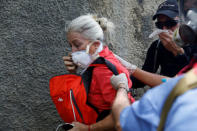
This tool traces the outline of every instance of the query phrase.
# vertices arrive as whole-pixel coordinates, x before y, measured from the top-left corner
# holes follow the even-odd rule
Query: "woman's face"
[[[85,38],[79,33],[75,32],[69,32],[67,35],[67,39],[69,43],[70,47],[71,45],[72,51],[73,52],[84,50],[86,50],[87,45],[90,44],[91,44],[90,48],[89,49],[89,54],[94,54],[94,53],[97,49],[100,44],[98,41],[96,41],[92,43],[92,41]]]
[[[69,32],[67,35],[67,39],[69,43],[70,47],[71,45],[72,51],[72,52],[81,51],[82,50],[86,50],[86,47],[91,41],[84,38],[80,33],[74,32]]]

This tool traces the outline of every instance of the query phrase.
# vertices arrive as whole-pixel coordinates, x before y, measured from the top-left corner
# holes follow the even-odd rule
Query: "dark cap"
[[[177,16],[178,16],[179,12],[178,14],[178,6],[176,1],[172,2],[173,1],[166,1],[162,3],[161,3],[158,8],[156,13],[153,17],[153,21],[154,20],[158,17],[157,16],[162,14],[163,15],[168,16],[168,17],[173,19],[174,18]]]

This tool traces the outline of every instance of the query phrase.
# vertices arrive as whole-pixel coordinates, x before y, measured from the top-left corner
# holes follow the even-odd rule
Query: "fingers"
[[[72,57],[70,56],[64,56],[62,57],[64,61],[72,61]]]
[[[180,53],[180,54],[184,53],[184,50],[173,41],[173,37],[172,32],[168,32],[170,33],[161,33],[160,32],[159,37],[163,45],[166,49],[172,53],[173,53],[174,57],[175,56]]]
[[[75,121],[73,121],[72,124],[76,126],[77,125],[81,125],[82,123]]]
[[[82,123],[78,122],[73,122],[71,123],[75,126],[71,129],[74,129],[71,131],[87,131],[88,130],[88,126]]]
[[[71,73],[76,73],[77,66],[73,63],[72,58],[70,53],[68,56],[63,56],[62,58],[66,67],[67,70]]]
[[[163,32],[158,35],[161,37],[168,37],[170,35],[168,33],[164,32]]]
[[[163,32],[164,33],[160,33],[159,36],[160,40],[163,40],[161,39],[168,41],[172,41],[172,37],[173,37],[171,34]]]
[[[69,59],[65,58],[67,59],[63,59],[66,66],[73,66],[74,64],[72,60],[73,59],[67,58]]]
[[[172,46],[169,44],[174,44],[172,37],[172,35],[168,33],[162,32],[164,33],[160,33],[159,36],[159,37],[162,42],[164,46]]]
[[[65,56],[63,57],[64,63],[66,66],[74,66],[74,64],[71,57],[69,56]]]
[[[120,85],[124,85],[127,90],[128,90],[128,80],[125,74],[123,73],[120,74],[115,76],[115,75],[112,76],[110,80],[113,87],[113,88],[117,90],[118,89]]]

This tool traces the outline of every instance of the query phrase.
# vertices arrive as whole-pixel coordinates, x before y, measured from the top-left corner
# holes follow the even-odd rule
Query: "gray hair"
[[[81,34],[86,38],[93,41],[99,40],[107,44],[110,40],[110,38],[109,38],[114,31],[114,24],[111,22],[106,19],[108,18],[101,17],[103,18],[99,18],[95,15],[87,14],[89,15],[83,15],[73,20],[72,20],[67,29],[66,28],[67,33],[72,32],[77,32]]]

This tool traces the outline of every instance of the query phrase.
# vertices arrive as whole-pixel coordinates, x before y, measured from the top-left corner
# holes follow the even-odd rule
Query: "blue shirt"
[[[175,78],[171,79],[164,83],[147,91],[142,98],[123,110],[120,115],[120,123],[123,131],[156,131],[160,121],[160,113],[161,115],[163,105],[167,97],[176,84],[176,83],[184,76],[182,75]],[[168,114],[168,116],[165,125],[165,131],[197,131],[197,88],[190,90],[185,93],[177,98],[174,102]]]

